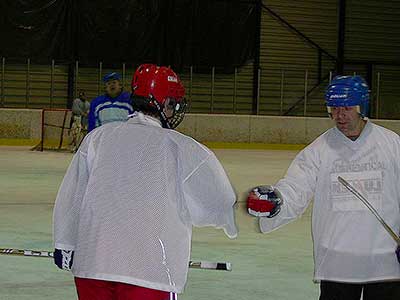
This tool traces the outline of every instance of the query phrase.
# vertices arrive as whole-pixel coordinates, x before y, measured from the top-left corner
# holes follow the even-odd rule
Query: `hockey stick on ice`
[[[0,254],[14,255],[21,256],[30,256],[41,257],[52,258],[53,256],[53,252],[43,251],[30,250],[12,249],[8,249],[0,248]]]
[[[203,269],[212,270],[218,270],[231,271],[232,269],[231,263],[227,262],[218,262],[198,261],[189,261],[189,268]],[[7,255],[25,256],[29,256],[49,258],[53,258],[53,252],[46,251],[28,250],[14,249],[10,249],[0,248],[0,254]]]
[[[383,226],[386,230],[391,236],[394,239],[398,246],[400,246],[400,238],[391,228],[383,219],[374,208],[367,200],[364,196],[363,196],[352,186],[344,179],[338,175],[338,179],[341,184],[342,184],[353,194],[367,206],[368,208],[374,215]]]
[[[207,269],[214,270],[218,270],[231,271],[232,269],[231,263],[227,262],[217,262],[199,261],[190,261],[189,263],[189,267],[192,268]]]

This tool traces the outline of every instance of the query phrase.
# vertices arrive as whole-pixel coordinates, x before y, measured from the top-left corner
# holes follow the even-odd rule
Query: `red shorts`
[[[151,289],[139,286],[123,283],[108,281],[75,277],[75,283],[77,290],[79,300],[177,300],[177,295],[169,292]]]

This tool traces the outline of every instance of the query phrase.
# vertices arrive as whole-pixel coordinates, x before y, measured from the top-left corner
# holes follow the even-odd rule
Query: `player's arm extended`
[[[234,206],[236,202],[236,196],[231,184],[222,166],[213,153],[210,153],[208,157],[198,165],[188,177],[183,181],[185,203],[190,215],[192,224],[199,227],[206,226],[212,226],[223,229],[226,235],[230,238],[235,238],[238,232],[236,227],[234,213]]]
[[[250,214],[260,217],[260,230],[263,232],[269,232],[297,219],[305,211],[311,200],[314,194],[319,168],[318,158],[314,150],[308,147],[297,155],[291,164],[284,178],[278,181],[277,185],[271,186],[262,186],[256,187],[251,190],[247,199],[247,206],[253,211],[259,212],[259,214],[253,213],[249,210]]]

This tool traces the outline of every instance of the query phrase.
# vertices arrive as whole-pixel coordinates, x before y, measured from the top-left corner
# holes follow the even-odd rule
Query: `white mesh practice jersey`
[[[123,282],[155,289],[180,293],[183,289],[186,281],[190,254],[192,226],[212,226],[223,229],[228,237],[234,238],[237,234],[234,218],[234,205],[236,197],[225,171],[215,156],[210,150],[193,139],[176,131],[162,128],[157,120],[138,112],[126,122],[115,122],[106,124],[96,129],[86,136],[80,148],[73,158],[58,192],[54,213],[54,232],[55,248],[74,250],[73,274],[78,277]]]
[[[268,232],[294,220],[304,212],[312,197],[314,197],[312,217],[312,234],[314,245],[315,281],[324,280],[343,282],[367,282],[400,279],[400,265],[395,256],[396,243],[366,206],[343,186],[338,180],[338,176],[342,177],[360,192],[374,207],[381,216],[396,233],[400,232],[400,137],[395,133],[368,121],[358,139],[353,141],[341,133],[336,127],[329,130],[298,154],[290,166],[285,177],[281,180],[275,186],[282,196],[283,203],[281,212],[274,218],[261,218],[260,227],[263,232]]]

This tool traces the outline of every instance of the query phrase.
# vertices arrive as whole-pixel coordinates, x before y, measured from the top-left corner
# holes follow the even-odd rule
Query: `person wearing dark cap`
[[[88,119],[88,132],[106,123],[116,121],[123,121],[127,120],[128,115],[133,113],[133,110],[129,93],[124,91],[122,87],[120,75],[113,71],[112,73],[106,74],[103,78],[105,93],[97,97],[91,101]]]

